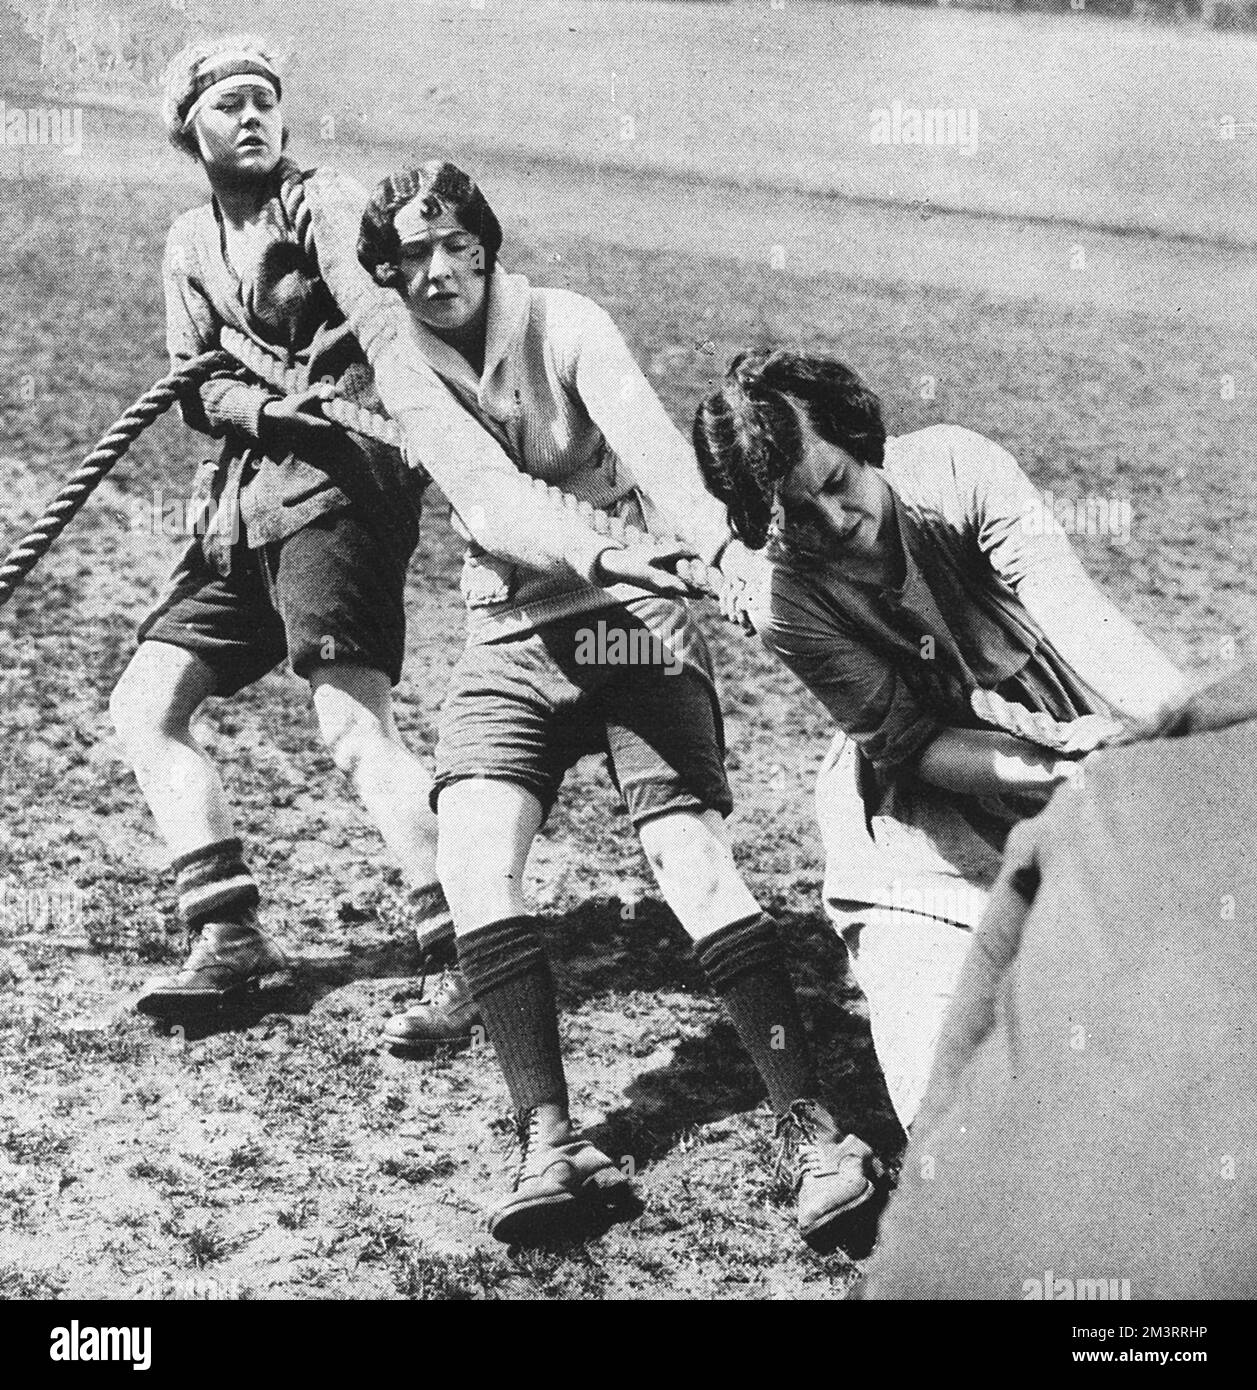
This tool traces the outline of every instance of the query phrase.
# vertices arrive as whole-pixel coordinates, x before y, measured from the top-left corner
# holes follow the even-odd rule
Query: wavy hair
[[[886,437],[879,400],[848,367],[833,358],[779,349],[745,351],[733,359],[720,386],[699,403],[693,426],[693,443],[706,488],[727,506],[733,532],[752,550],[764,547],[771,527],[778,485],[788,476],[804,454],[800,412],[821,439],[846,451],[858,461],[881,468]]]
[[[435,220],[448,210],[466,231],[477,238],[485,250],[485,274],[492,274],[502,242],[502,231],[498,218],[474,179],[450,161],[434,159],[385,177],[372,192],[362,218],[357,248],[359,261],[380,285],[404,293],[400,270],[400,242],[395,226],[396,213],[414,200],[423,199],[422,213],[429,220]]]

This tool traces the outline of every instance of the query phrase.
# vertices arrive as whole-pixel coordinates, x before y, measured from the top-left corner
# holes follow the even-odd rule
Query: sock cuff
[[[421,921],[427,918],[449,913],[449,906],[442,886],[438,883],[431,883],[417,887],[407,887],[404,893],[405,910],[414,918]]]
[[[182,875],[187,871],[203,864],[207,865],[222,861],[239,862],[243,867],[243,843],[239,837],[230,837],[201,847],[177,857],[171,861],[171,870],[177,875]]]
[[[452,964],[458,959],[457,942],[453,923],[449,916],[434,922],[428,922],[415,929],[415,936],[421,955],[432,959],[434,963],[447,961]]]
[[[714,989],[723,995],[741,976],[753,971],[784,967],[784,958],[775,920],[766,913],[759,913],[729,924],[694,944],[694,950]]]
[[[541,969],[548,973],[548,962],[537,924],[537,919],[531,916],[518,916],[501,920],[458,937],[457,946],[459,962],[473,996],[479,1000],[486,993]]]
[[[402,911],[405,922],[414,933],[421,952],[425,955],[434,954],[455,958],[455,929],[444,891],[438,882],[416,888],[409,888],[405,894]]]
[[[244,862],[242,844],[238,838],[230,838],[201,848],[175,860],[180,915],[188,930],[197,930],[210,920],[240,920],[259,906],[260,898],[256,883]]]

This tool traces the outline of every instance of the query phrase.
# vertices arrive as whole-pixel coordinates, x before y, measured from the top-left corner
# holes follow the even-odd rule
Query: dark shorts
[[[364,666],[384,672],[394,686],[401,678],[405,647],[404,593],[409,557],[386,543],[351,510],[324,513],[286,539],[251,551],[242,538],[232,549],[229,575],[222,577],[206,559],[199,540],[190,544],[171,576],[166,594],[138,630],[139,641],[161,641],[195,653],[213,669],[217,678],[215,694],[228,697],[256,681],[287,658],[295,674],[307,679],[317,664],[335,662]]]
[[[557,621],[525,637],[468,646],[455,666],[440,721],[432,804],[436,809],[441,789],[466,777],[511,780],[533,792],[548,815],[568,769],[585,754],[602,753],[634,826],[673,810],[732,812],[732,799],[724,768],[723,720],[715,693],[707,678],[687,662],[656,660],[627,664],[604,659],[608,650],[591,649],[587,634],[600,623],[644,636],[644,624],[619,605]],[[636,651],[649,650],[643,639]]]

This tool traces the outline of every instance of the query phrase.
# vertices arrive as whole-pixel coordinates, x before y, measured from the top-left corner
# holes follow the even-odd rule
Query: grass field
[[[807,0],[624,4],[621,0],[436,0],[375,0],[341,11],[284,0],[258,0],[249,21],[289,45],[311,120],[334,119],[373,138],[403,134],[419,145],[561,157],[600,166],[704,174],[721,182],[1123,226],[1142,226],[1253,243],[1257,160],[1257,36],[1135,25],[1087,14],[1059,16],[977,12],[947,8],[811,3]],[[871,112],[902,107],[973,110],[977,121],[973,148],[872,143]],[[1222,117],[1236,122],[1235,139],[1219,140]]]
[[[206,1035],[162,1036],[128,1007],[146,974],[179,955],[163,852],[107,726],[106,698],[174,555],[174,542],[130,529],[132,504],[159,487],[178,495],[208,444],[168,421],[149,433],[0,618],[0,1250],[0,1297],[836,1297],[856,1275],[841,1255],[821,1261],[798,1245],[771,1173],[770,1121],[754,1076],[661,904],[603,773],[591,762],[575,773],[530,865],[533,901],[549,918],[576,1109],[615,1155],[633,1158],[647,1212],[597,1241],[526,1254],[505,1252],[481,1232],[480,1199],[498,1181],[505,1096],[485,1050],[422,1065],[376,1051],[376,1022],[408,996],[414,954],[391,916],[395,881],[377,838],[317,744],[303,686],[279,672],[206,715],[204,738],[223,761],[275,932],[302,961],[291,983]],[[592,200],[586,168],[501,150],[491,157],[512,268],[592,294],[614,314],[678,423],[732,351],[754,340],[788,339],[842,353],[882,389],[895,432],[950,418],[992,434],[1056,495],[1130,498],[1135,516],[1129,543],[1083,542],[1086,565],[1185,668],[1198,672],[1256,652],[1251,414],[1257,367],[1248,303],[1200,288],[1203,250],[1125,238],[1091,279],[1022,284],[958,267],[978,241],[994,256],[1020,254],[1021,230],[939,218],[927,228],[938,254],[922,263],[876,254],[874,238],[842,240],[854,215],[823,200],[780,200],[773,234],[843,248],[774,269],[720,229],[755,224],[764,200],[752,189],[678,195],[675,180],[643,171],[605,176]],[[159,256],[169,218],[202,195],[161,156],[149,128],[116,118],[74,183],[5,182],[0,210],[0,439],[0,539],[12,537],[110,421],[163,367]],[[756,891],[780,916],[831,1079],[867,1131],[892,1147],[897,1135],[869,1048],[863,1005],[820,914],[810,781],[829,737],[820,708],[755,646],[709,619],[727,718],[740,858]],[[435,505],[411,571],[409,659],[398,708],[405,735],[426,752],[462,625],[453,539]],[[369,178],[395,162],[395,147],[334,147],[335,161]],[[1241,284],[1247,257],[1218,250],[1207,263]],[[1182,301],[1122,287],[1179,280]],[[910,248],[913,225],[886,217],[884,236]],[[1237,399],[1221,399],[1221,376],[1236,377]],[[719,226],[691,215],[709,199]]]

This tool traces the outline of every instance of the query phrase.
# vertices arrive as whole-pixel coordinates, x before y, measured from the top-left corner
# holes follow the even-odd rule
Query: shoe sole
[[[497,1214],[490,1220],[488,1233],[500,1242],[510,1245],[529,1245],[542,1243],[569,1235],[578,1227],[585,1206],[576,1194],[563,1192],[544,1198],[539,1198]]]
[[[177,990],[155,991],[140,998],[134,1006],[136,1011],[146,1016],[163,1019],[203,1015],[243,1001],[258,993],[263,980],[272,980],[273,976],[255,977],[223,990]]]
[[[564,1192],[537,1199],[494,1216],[489,1222],[489,1233],[504,1244],[515,1245],[542,1244],[559,1239],[603,1234],[610,1225],[635,1218],[644,1210],[641,1200],[627,1182],[600,1188],[590,1179],[578,1194]]]
[[[461,1050],[472,1045],[474,1038],[469,1034],[443,1039],[409,1039],[395,1036],[386,1032],[381,1035],[380,1045],[388,1048],[394,1052],[414,1057],[432,1057],[443,1051]]]
[[[871,1253],[876,1241],[878,1231],[880,1207],[876,1201],[877,1187],[871,1180],[863,1193],[852,1203],[799,1229],[800,1236],[815,1253],[829,1255],[840,1249],[852,1259],[864,1259]]]

